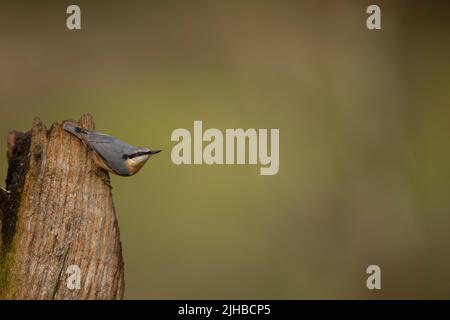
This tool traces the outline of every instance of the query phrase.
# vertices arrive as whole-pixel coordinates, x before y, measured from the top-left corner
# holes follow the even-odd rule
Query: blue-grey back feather
[[[101,133],[85,129],[66,121],[63,126],[65,130],[73,134],[83,141],[93,150],[102,157],[112,170],[121,175],[128,175],[129,171],[124,156],[129,155],[136,151],[138,149],[117,138]]]

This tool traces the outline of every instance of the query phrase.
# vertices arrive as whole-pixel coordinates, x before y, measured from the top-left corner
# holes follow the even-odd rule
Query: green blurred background
[[[279,299],[321,298],[450,298],[450,52],[449,5],[444,1],[377,1],[382,11],[382,31],[368,31],[365,26],[367,6],[376,2],[366,1],[76,1],[82,11],[82,31],[67,31],[65,7],[75,2],[0,2],[0,136],[5,141],[8,130],[30,130],[33,117],[38,116],[47,124],[92,112],[98,130],[120,137],[131,144],[164,149],[133,178],[112,177],[113,194],[120,227],[126,274],[126,299],[264,298]],[[176,166],[170,161],[171,133],[175,128],[192,128],[194,120],[203,120],[204,128],[280,128],[280,172],[274,176],[259,176],[259,166]],[[382,291],[366,290],[366,267],[372,263],[382,266]],[[6,156],[0,160],[0,181],[4,181],[7,169]],[[0,154],[6,154],[5,142],[0,143]]]

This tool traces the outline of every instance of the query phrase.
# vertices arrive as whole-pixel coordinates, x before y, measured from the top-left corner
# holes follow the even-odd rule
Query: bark
[[[122,299],[124,290],[124,270],[119,231],[110,188],[104,180],[109,178],[107,172],[97,169],[87,148],[79,139],[63,130],[61,125],[54,123],[48,131],[39,119],[35,119],[31,130],[25,133],[11,132],[8,136],[8,172],[6,182],[6,190],[0,189],[0,299]],[[92,117],[89,113],[80,119],[79,124],[88,129],[95,129]],[[74,288],[77,278],[77,269],[73,265],[79,267],[80,288]]]

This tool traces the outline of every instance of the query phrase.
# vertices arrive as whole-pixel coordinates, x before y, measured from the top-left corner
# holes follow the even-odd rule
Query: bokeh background
[[[113,194],[121,231],[126,277],[126,299],[262,298],[279,299],[330,298],[450,298],[450,52],[449,5],[442,1],[156,1],[76,1],[82,11],[82,31],[68,31],[65,26],[67,2],[2,1],[0,7],[0,137],[0,154],[6,155],[6,133],[13,129],[27,131],[36,115],[48,125],[67,119],[78,119],[82,113],[92,112],[99,131],[109,133],[133,144],[164,149],[133,178],[112,177]],[[176,166],[170,161],[171,133],[175,128],[192,128],[194,120],[203,120],[204,128],[280,128],[280,172],[274,176],[259,176],[259,166]],[[382,266],[382,291],[366,290],[366,267],[372,263]],[[382,31],[366,30],[366,6],[377,3],[382,8]],[[6,156],[0,159],[0,181],[4,181],[7,169]]]

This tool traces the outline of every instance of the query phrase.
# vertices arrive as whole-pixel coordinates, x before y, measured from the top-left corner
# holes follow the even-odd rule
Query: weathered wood
[[[5,299],[118,299],[123,298],[124,286],[124,272],[119,231],[110,188],[104,181],[109,173],[97,170],[88,149],[74,136],[64,131],[61,125],[53,124],[48,131],[39,119],[35,119],[31,131],[25,133],[11,132],[8,136],[8,173],[6,181],[6,188],[9,192],[0,189],[0,225],[1,229],[0,244],[0,298]],[[68,275],[67,270],[73,264],[80,268],[80,289],[70,289],[67,285]],[[88,129],[95,129],[92,117],[88,114],[80,119],[79,124]]]

